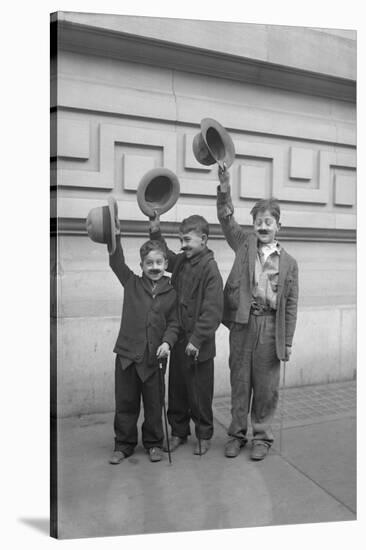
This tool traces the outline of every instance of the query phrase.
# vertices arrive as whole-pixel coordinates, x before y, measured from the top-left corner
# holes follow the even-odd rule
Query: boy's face
[[[201,252],[205,248],[207,241],[207,235],[203,234],[196,233],[195,231],[190,231],[184,234],[180,233],[179,237],[181,242],[181,248],[185,253],[186,258],[191,258],[195,256]]]
[[[149,279],[153,281],[157,281],[162,278],[166,269],[168,264],[167,260],[161,252],[157,250],[152,250],[145,257],[140,264],[143,272]]]
[[[276,235],[280,228],[280,223],[276,221],[276,217],[275,219],[268,210],[263,211],[258,212],[254,221],[254,231],[259,240],[263,244],[270,244],[274,242]]]

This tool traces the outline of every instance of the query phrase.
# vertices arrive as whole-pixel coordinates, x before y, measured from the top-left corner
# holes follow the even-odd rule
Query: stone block
[[[204,180],[197,178],[179,178],[180,184],[180,191],[182,195],[200,195],[205,196],[216,197],[216,193],[217,181],[209,180]]]
[[[147,156],[140,156],[127,154],[123,154],[123,189],[136,191],[139,183],[144,174],[155,167],[155,163],[154,158]]]
[[[89,121],[81,120],[80,121],[61,118],[59,118],[57,122],[57,148],[56,155],[59,157],[63,157],[88,160],[90,154],[90,132]]]
[[[290,147],[290,156],[289,177],[296,179],[311,180],[313,176],[313,157],[314,153],[311,149],[307,149],[295,147]]]
[[[338,373],[339,378],[345,378],[345,372],[350,377],[356,375],[357,363],[357,322],[356,307],[351,308],[344,308],[341,312],[341,330],[340,353],[340,370]]]
[[[270,193],[271,182],[268,173],[268,167],[264,166],[258,166],[247,164],[241,164],[239,173],[240,197],[245,198],[252,198],[259,199],[268,197]]]
[[[334,184],[334,204],[342,206],[354,206],[356,201],[356,179],[354,174],[350,175],[336,174]]]
[[[340,308],[334,307],[312,307],[299,311],[293,346],[293,352],[286,374],[286,386],[322,383],[339,380],[339,375],[342,370],[340,351],[341,325],[341,315]],[[354,366],[348,365],[343,372],[344,378],[350,377]]]

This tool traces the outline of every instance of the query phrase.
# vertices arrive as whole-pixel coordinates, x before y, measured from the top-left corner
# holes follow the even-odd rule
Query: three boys
[[[161,414],[163,388],[159,387],[158,360],[165,359],[171,350],[169,377],[169,399],[168,418],[171,428],[170,447],[172,451],[185,442],[190,434],[190,419],[194,422],[197,441],[194,454],[205,454],[209,448],[213,432],[212,405],[214,378],[215,332],[221,321],[230,328],[230,372],[232,415],[225,451],[226,457],[236,457],[247,441],[248,415],[250,408],[253,433],[252,460],[263,460],[273,442],[271,425],[278,401],[280,362],[289,360],[296,323],[298,294],[298,270],[296,262],[275,239],[280,227],[280,205],[275,199],[258,201],[252,210],[253,232],[246,233],[236,222],[230,194],[229,174],[225,167],[219,167],[219,184],[217,199],[218,218],[227,241],[235,253],[235,259],[223,293],[221,276],[212,252],[206,247],[210,229],[203,216],[193,215],[183,220],[178,230],[183,252],[176,254],[169,250],[161,234],[159,217],[150,220],[150,240],[140,249],[143,277],[137,277],[125,264],[119,236],[115,253],[110,256],[110,265],[125,288],[125,294],[121,327],[115,348],[116,358],[116,383],[115,450],[109,462],[116,464],[132,453],[137,443],[137,424],[141,394],[144,400],[145,420],[142,429],[143,444],[153,461],[160,461],[163,441]],[[172,272],[171,283],[164,275],[165,270]]]

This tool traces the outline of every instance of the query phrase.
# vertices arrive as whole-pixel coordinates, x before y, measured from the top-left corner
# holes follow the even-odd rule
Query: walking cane
[[[201,445],[201,423],[200,404],[200,400],[198,388],[197,377],[198,359],[196,355],[194,357],[194,375],[195,387],[197,403],[198,415],[198,436],[199,454],[200,458],[202,456]]]
[[[283,421],[284,412],[285,386],[285,377],[287,361],[283,361],[283,372],[282,393],[281,405],[280,416],[280,454],[282,457],[282,441]]]
[[[164,419],[165,431],[167,446],[169,461],[170,465],[172,463],[171,456],[169,437],[168,431],[167,414],[165,401],[164,388],[163,364],[163,361],[166,365],[167,359],[163,359],[159,361],[160,381],[161,385],[161,392],[163,404],[163,413]]]

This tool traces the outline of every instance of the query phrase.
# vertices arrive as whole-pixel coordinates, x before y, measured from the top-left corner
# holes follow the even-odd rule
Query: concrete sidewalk
[[[169,464],[167,455],[163,462],[151,464],[144,450],[139,445],[134,455],[117,466],[108,465],[108,459],[113,447],[113,414],[105,414],[59,420],[59,537],[71,538],[166,532],[350,520],[356,519],[356,383],[349,382],[289,389],[281,393],[278,416],[275,420],[274,429],[276,441],[267,458],[262,463],[249,460],[249,448],[243,449],[239,457],[230,460],[224,457],[223,449],[226,438],[226,427],[230,420],[230,398],[217,398],[214,403],[215,433],[210,451],[203,458],[192,455],[194,437],[172,455],[173,463]],[[281,409],[283,413],[282,450],[279,454],[279,434]]]

